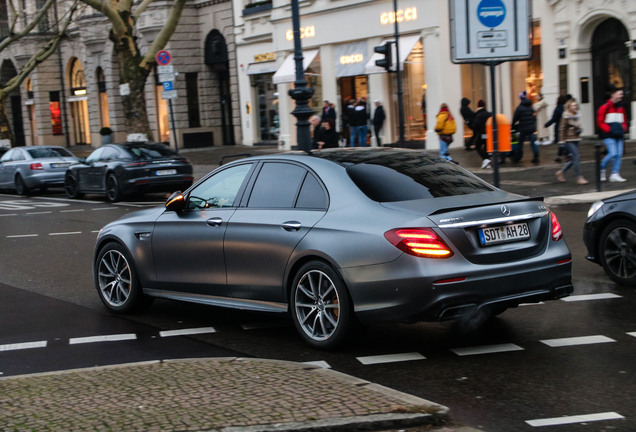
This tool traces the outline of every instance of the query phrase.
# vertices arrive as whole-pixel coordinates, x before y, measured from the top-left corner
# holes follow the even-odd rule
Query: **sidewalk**
[[[0,378],[0,424],[3,431],[35,430],[40,431],[212,431],[235,432],[292,431],[376,431],[403,428],[441,426],[443,431],[468,431],[472,429],[459,427],[451,429],[441,425],[448,422],[448,408],[407,394],[330,370],[303,364],[281,361],[240,358],[210,358],[150,362]]]

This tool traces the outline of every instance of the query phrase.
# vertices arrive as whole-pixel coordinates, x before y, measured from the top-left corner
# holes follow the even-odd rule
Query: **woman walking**
[[[560,170],[554,174],[559,182],[566,182],[565,173],[569,168],[574,167],[574,171],[576,176],[576,183],[579,185],[585,185],[589,182],[581,175],[580,168],[580,154],[579,147],[581,130],[580,116],[578,112],[578,103],[573,98],[566,103],[560,124],[559,137],[559,145],[563,145],[567,154],[569,155],[569,159]]]
[[[438,134],[440,147],[440,156],[447,160],[455,162],[450,156],[448,149],[453,140],[453,135],[456,131],[456,124],[454,119],[450,112],[446,103],[441,103],[440,110],[437,116],[437,121],[435,130]]]

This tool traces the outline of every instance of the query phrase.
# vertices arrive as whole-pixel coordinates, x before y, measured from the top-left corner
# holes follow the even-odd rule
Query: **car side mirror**
[[[181,191],[176,191],[169,197],[165,204],[166,210],[178,212],[184,209],[186,201],[184,196]]]

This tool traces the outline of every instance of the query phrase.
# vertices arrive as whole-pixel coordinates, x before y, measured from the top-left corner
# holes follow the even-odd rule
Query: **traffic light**
[[[383,67],[385,70],[390,71],[392,64],[392,48],[391,46],[393,42],[389,41],[384,43],[383,45],[377,46],[374,49],[375,52],[380,54],[384,56],[384,58],[375,61],[376,66]]]

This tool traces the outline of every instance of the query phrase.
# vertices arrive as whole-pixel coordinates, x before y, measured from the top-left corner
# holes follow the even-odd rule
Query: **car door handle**
[[[287,221],[289,222],[284,222],[281,226],[284,230],[289,231],[298,231],[301,227],[302,226],[300,222],[292,221]]]
[[[207,220],[206,221],[207,224],[211,226],[219,226],[223,223],[223,219],[219,217],[214,217]]]

